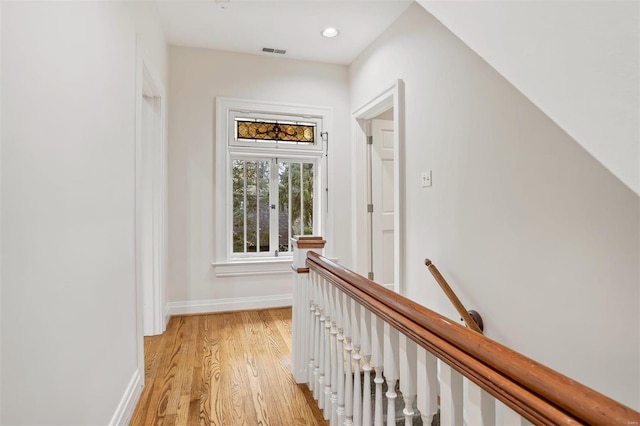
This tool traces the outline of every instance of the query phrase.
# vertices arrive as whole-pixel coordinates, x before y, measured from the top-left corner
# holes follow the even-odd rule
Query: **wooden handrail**
[[[640,425],[640,413],[613,400],[533,360],[455,322],[415,302],[389,290],[313,252],[308,252],[306,262],[307,266],[357,302],[494,396],[519,414],[536,424],[551,425],[579,424],[602,425]]]
[[[425,264],[445,294],[453,305],[468,327],[474,331],[475,331],[481,334],[484,332],[476,321],[469,313],[437,268],[429,259],[425,259]]]

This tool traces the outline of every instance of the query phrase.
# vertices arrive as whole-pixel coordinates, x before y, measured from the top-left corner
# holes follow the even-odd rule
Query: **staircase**
[[[294,292],[291,369],[297,383],[306,383],[331,426],[421,424],[525,425],[534,424],[596,424],[619,425],[640,424],[639,413],[531,359],[487,338],[477,331],[467,328],[330,261],[314,251],[321,249],[318,237],[308,241],[294,239]]]

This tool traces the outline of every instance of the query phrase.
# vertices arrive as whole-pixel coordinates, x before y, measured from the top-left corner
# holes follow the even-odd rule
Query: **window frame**
[[[217,97],[216,103],[215,196],[215,207],[214,211],[215,223],[215,253],[214,266],[279,262],[292,257],[292,252],[282,253],[275,257],[271,244],[269,255],[262,253],[233,253],[233,183],[231,177],[232,159],[245,159],[252,160],[277,159],[281,161],[299,161],[314,163],[314,220],[313,226],[314,234],[325,234],[327,193],[326,158],[326,143],[321,133],[331,131],[333,111],[329,108],[225,98]],[[239,141],[235,139],[235,118],[279,119],[283,121],[295,121],[316,124],[315,144]],[[270,204],[274,186],[277,189],[277,181],[271,181]],[[271,214],[270,227],[275,220]]]

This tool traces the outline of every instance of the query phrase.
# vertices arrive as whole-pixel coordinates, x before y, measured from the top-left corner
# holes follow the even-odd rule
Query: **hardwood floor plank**
[[[164,335],[145,338],[145,360],[146,386],[132,418],[131,425],[203,425],[325,425],[322,414],[305,385],[297,385],[290,371],[291,335],[291,308],[178,317],[171,319]]]
[[[154,425],[163,423],[165,402],[162,396],[163,384],[163,377],[169,371],[170,357],[171,353],[168,349],[170,343],[174,341],[177,332],[179,328],[179,319],[169,323],[165,332],[161,337],[161,342],[158,346],[158,350],[162,352],[158,356],[155,370],[150,380],[146,380],[145,390],[143,393],[143,398],[148,389],[149,394],[145,413],[141,424],[148,425]],[[147,356],[145,350],[145,365],[147,362]]]
[[[181,395],[179,403],[178,410],[176,414],[176,418],[175,425],[185,425],[189,424],[190,399],[190,394]]]
[[[260,325],[260,319],[257,315],[256,311],[251,311],[243,313],[244,321],[243,320],[244,329],[249,331],[248,335],[250,344],[254,349],[245,352],[245,360],[253,402],[257,424],[270,424],[268,407],[280,411],[279,401],[271,397],[272,395],[266,390],[270,389],[263,383],[262,374],[270,368],[265,361],[266,355],[264,349],[264,339]]]
[[[247,346],[244,339],[232,339],[229,343],[229,349],[230,367],[233,373],[228,376],[233,378],[230,385],[231,389],[231,405],[233,410],[231,414],[238,424],[253,424],[256,417],[256,412],[252,400],[250,389],[249,377],[247,373],[246,362],[244,354],[251,351],[251,347]],[[230,317],[233,321],[233,335],[236,336],[240,334],[244,328],[243,323],[243,316],[235,315]]]
[[[281,336],[292,336],[291,323],[291,318],[290,311],[287,307],[287,309],[274,309],[268,311],[271,316],[273,321],[275,325],[279,331]],[[291,352],[291,339],[284,339],[289,355]],[[286,319],[288,314],[288,320]]]
[[[199,321],[195,318],[194,321],[190,321],[186,322],[187,328],[185,329],[187,338],[187,344],[184,351],[184,358],[180,370],[180,397],[178,401],[179,405],[183,396],[189,396],[192,388],[193,374],[193,370],[196,364],[196,359],[198,352],[197,342],[199,325]]]
[[[210,392],[211,384],[211,380],[215,372],[213,364],[219,348],[219,340],[215,338],[214,323],[215,316],[210,316],[205,318],[204,324],[202,348],[203,354],[203,365],[200,378],[201,385],[200,389],[199,420],[198,422],[200,426],[209,426],[211,423],[211,396]]]
[[[222,353],[222,345],[226,340],[226,332],[222,319],[224,315],[216,315],[213,322],[210,330],[211,344],[214,350],[210,359],[208,374],[209,388],[209,405],[208,409],[210,425],[224,425],[224,419],[222,411],[223,401],[222,402],[224,385],[223,380],[223,367],[221,361]]]
[[[206,328],[206,317],[197,317],[197,330],[194,344],[195,352],[191,374],[192,378],[191,383],[191,387],[189,390],[183,389],[183,395],[189,395],[189,406],[186,424],[200,424],[200,406],[202,398],[203,386],[203,375],[205,357],[203,356],[202,360],[196,358],[201,354],[205,355],[205,349],[203,345],[204,339],[204,335]]]
[[[177,409],[176,389],[180,389],[176,382],[179,378],[181,354],[184,345],[185,331],[185,322],[183,318],[179,318],[176,332],[172,341],[168,358],[165,365],[164,374],[158,377],[162,379],[161,394],[161,404],[158,405],[160,417],[162,417],[174,415]]]
[[[145,377],[149,379],[154,378],[155,373],[158,369],[156,365],[160,362],[161,354],[159,347],[162,341],[162,336],[158,335],[159,336],[152,336],[144,337],[145,361]]]
[[[192,337],[192,327],[193,321],[183,321],[180,325],[175,342],[174,351],[172,358],[172,367],[173,373],[170,384],[171,391],[168,395],[166,413],[169,416],[177,414],[179,404],[182,393],[183,384],[189,375],[187,372],[190,368],[192,364],[189,360],[189,355]]]

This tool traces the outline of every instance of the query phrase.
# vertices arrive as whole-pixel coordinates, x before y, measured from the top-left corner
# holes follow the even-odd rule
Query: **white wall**
[[[119,407],[137,370],[136,308],[134,262],[134,186],[136,29],[123,2],[2,2],[2,157],[1,162],[2,292],[2,379],[2,424],[108,424],[120,410],[132,407]]]
[[[535,0],[454,2],[448,1],[418,0],[421,4],[490,64],[623,182],[640,195],[640,3],[636,0],[610,1],[539,1]]]
[[[410,297],[453,318],[459,319],[424,266],[424,258],[431,258],[450,282],[468,308],[477,309],[484,317],[487,335],[638,410],[640,406],[640,264],[639,197],[617,179],[508,82],[419,5],[414,5],[350,66],[350,109],[355,110],[397,78],[404,79],[406,98],[406,288]],[[420,187],[420,171],[432,169],[433,187]]]
[[[151,63],[154,72],[158,73],[158,77],[166,87],[168,80],[168,49],[159,17],[156,3],[149,1],[124,1],[130,17],[134,24],[136,33],[141,36],[143,45],[148,59]]]
[[[340,215],[341,209],[349,208],[348,194],[349,180],[348,109],[347,68],[343,66],[192,48],[171,47],[170,52],[169,177],[169,301],[173,303],[172,312],[183,312],[189,305],[193,311],[234,308],[229,302],[255,301],[270,297],[278,299],[291,297],[291,273],[247,277],[216,277],[212,264],[216,259],[214,249],[216,236],[214,230],[214,203],[224,202],[223,196],[214,193],[215,100],[217,96],[327,107],[334,108],[334,128],[330,140],[330,204],[336,215]],[[349,233],[350,222],[340,219],[334,230],[333,252],[342,262],[350,263]]]

